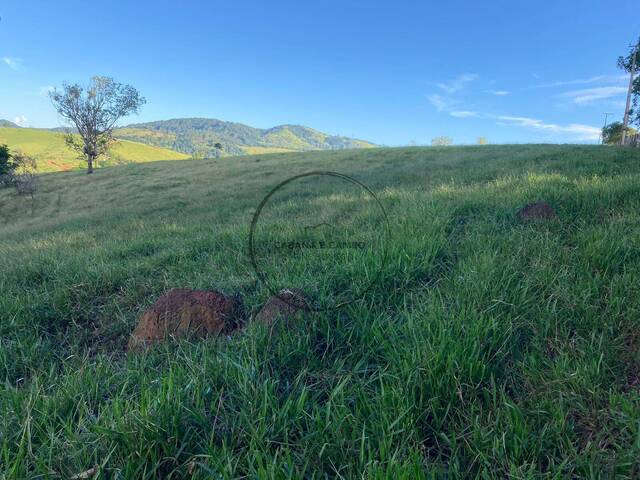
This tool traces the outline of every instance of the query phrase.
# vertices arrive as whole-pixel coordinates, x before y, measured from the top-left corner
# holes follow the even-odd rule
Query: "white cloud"
[[[562,97],[571,98],[571,102],[579,105],[588,104],[598,100],[614,97],[624,94],[628,90],[624,87],[610,86],[604,86],[606,87],[591,88],[572,91],[562,94]]]
[[[447,92],[443,94],[435,93],[427,96],[428,101],[433,105],[438,112],[444,112],[452,117],[461,119],[474,118],[495,121],[498,125],[523,128],[543,132],[568,141],[590,141],[597,140],[601,133],[601,129],[593,126],[575,123],[565,124],[548,123],[542,120],[528,117],[511,115],[500,115],[478,111],[459,109],[463,104],[459,96],[455,94],[464,88],[466,84],[478,78],[476,74],[464,74],[449,82],[438,84],[438,87]],[[577,103],[584,103],[600,98],[608,98],[619,94],[620,87],[614,86],[578,90],[565,94]],[[485,91],[497,96],[510,95],[507,90],[487,90]],[[603,76],[585,80],[590,82],[600,81],[606,77]]]
[[[540,120],[527,117],[506,116],[502,115],[494,117],[498,120],[497,125],[524,127],[531,129],[544,131],[557,134],[569,134],[573,140],[597,140],[601,132],[601,128],[580,124],[559,125],[550,123],[546,123]]]
[[[48,96],[49,93],[55,90],[55,87],[48,85],[49,86],[44,86],[39,88],[39,95],[44,96]]]
[[[543,122],[539,120],[526,117],[506,116],[504,115],[500,115],[495,117],[504,125],[513,125],[527,127],[542,128]]]
[[[429,101],[439,112],[449,110],[449,103],[445,98],[438,94],[433,94],[426,97]]]
[[[12,122],[21,127],[29,127],[28,120],[24,115],[20,115],[20,116],[15,117],[14,122]]]
[[[472,111],[450,111],[449,115],[456,118],[468,118],[479,117],[482,115],[478,112]]]
[[[479,78],[477,74],[462,74],[451,80],[446,82],[437,83],[436,86],[443,90],[443,94],[434,93],[426,97],[438,112],[449,112],[453,116],[458,116],[451,111],[455,110],[455,105],[459,104],[460,102],[456,100],[456,93],[464,89],[467,84]]]
[[[456,93],[464,88],[466,84],[472,82],[480,77],[476,74],[462,74],[452,80],[445,82],[437,83],[436,85],[447,93],[450,94]]]
[[[13,57],[2,57],[2,61],[11,69],[15,71],[18,71],[22,70],[23,66],[23,60],[19,58]]]
[[[602,83],[621,82],[629,78],[627,75],[598,75],[600,76],[589,77],[591,78],[580,79],[565,81],[558,81],[550,83],[544,84],[536,85],[532,88],[545,88],[565,86],[578,85],[598,83]]]

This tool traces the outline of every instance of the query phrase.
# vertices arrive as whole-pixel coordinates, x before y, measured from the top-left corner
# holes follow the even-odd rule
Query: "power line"
[[[600,136],[601,140],[601,143],[604,143],[604,131],[606,128],[608,124],[607,120],[609,115],[613,115],[613,112],[604,112],[602,113],[605,117],[604,122],[603,129]]]

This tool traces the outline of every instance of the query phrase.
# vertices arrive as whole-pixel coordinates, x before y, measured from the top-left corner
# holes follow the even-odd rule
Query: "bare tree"
[[[147,102],[134,87],[116,82],[111,77],[94,76],[86,87],[77,84],[69,85],[64,83],[62,92],[55,90],[50,93],[50,97],[55,108],[59,114],[76,128],[81,141],[73,134],[68,134],[66,138],[67,145],[76,150],[86,158],[88,168],[87,173],[93,173],[93,167],[99,156],[106,153],[114,140],[113,131],[118,120],[125,116],[138,112],[140,107]]]
[[[450,137],[444,136],[437,136],[439,137],[434,137],[431,141],[431,145],[434,146],[448,146],[452,145],[453,141]]]

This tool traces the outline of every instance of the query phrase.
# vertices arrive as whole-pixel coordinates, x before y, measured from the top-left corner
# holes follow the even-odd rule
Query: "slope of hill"
[[[70,171],[43,176],[33,204],[7,188],[0,193],[0,478],[19,478],[272,478],[417,479],[428,478],[638,478],[638,440],[640,436],[640,150],[595,146],[510,146],[383,149],[295,153],[239,157],[231,162],[162,162],[99,170],[93,177]],[[317,288],[319,302],[357,282],[365,282],[386,257],[381,273],[363,298],[335,311],[306,314],[267,328],[250,320],[271,294],[252,270],[247,252],[249,225],[260,201],[281,181],[312,170],[340,171],[370,186],[386,209],[391,233],[387,250],[365,249],[355,257],[332,262],[332,252],[295,250],[267,272],[294,286]],[[124,347],[140,315],[166,290],[178,287],[214,290],[243,296],[248,326],[235,335],[167,344],[143,354],[124,354]],[[368,197],[342,190],[342,183],[307,182],[272,198],[273,218],[288,221],[292,214],[321,211],[334,227],[354,225],[367,233],[376,219],[357,214]],[[555,218],[524,223],[516,215],[522,205],[546,199],[558,212]],[[265,230],[275,236],[300,230],[292,226]]]
[[[4,119],[0,119],[0,128],[21,128],[21,127],[13,122]]]
[[[217,156],[215,144],[220,143],[222,147],[222,155],[238,155],[256,153],[363,148],[375,147],[373,143],[341,136],[332,136],[306,127],[295,125],[283,125],[268,129],[260,129],[237,123],[205,118],[184,118],[128,125],[116,131],[118,138],[170,148],[177,151],[200,156]]]
[[[85,167],[84,162],[77,158],[77,154],[65,145],[63,133],[40,129],[22,128],[0,128],[0,144],[6,144],[13,150],[19,150],[36,158],[39,171],[44,172],[68,170]],[[174,160],[190,158],[186,154],[155,146],[124,140],[120,140],[115,144],[107,157],[100,161],[100,165],[113,165],[134,162],[138,163],[161,160]]]

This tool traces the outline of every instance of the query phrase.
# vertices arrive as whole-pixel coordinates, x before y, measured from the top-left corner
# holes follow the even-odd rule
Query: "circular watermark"
[[[304,302],[307,310],[319,311],[337,309],[366,296],[379,281],[387,261],[390,232],[388,217],[381,202],[373,191],[361,182],[347,175],[329,171],[315,171],[293,176],[276,185],[261,201],[252,219],[249,237],[249,254],[252,265],[258,278],[272,294],[287,303],[291,303],[291,296],[281,294],[291,287],[302,290],[312,300]]]

